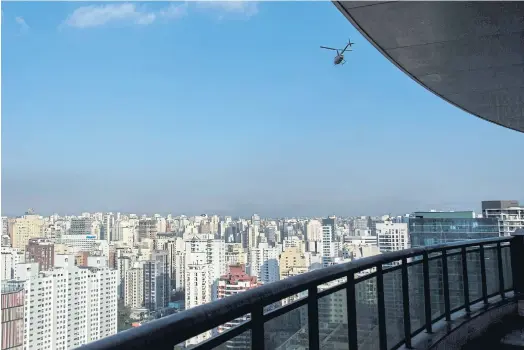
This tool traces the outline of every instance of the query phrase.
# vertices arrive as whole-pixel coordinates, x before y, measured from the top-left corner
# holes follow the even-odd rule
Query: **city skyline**
[[[472,117],[432,95],[397,69],[352,28],[331,3],[242,3],[206,4],[120,3],[7,3],[3,5],[2,31],[3,48],[2,167],[2,212],[14,216],[33,206],[40,213],[97,211],[202,213],[215,212],[226,215],[303,216],[396,214],[419,210],[479,210],[481,200],[507,198],[522,200],[521,163],[515,161],[514,150],[522,149],[524,142],[520,134]],[[333,67],[331,53],[320,50],[318,45],[339,46],[349,38],[356,43],[345,67]]]
[[[376,327],[375,306],[381,304],[378,294],[382,288],[384,304],[395,305],[407,294],[420,295],[427,275],[437,282],[442,274],[451,280],[463,280],[464,269],[457,266],[455,257],[442,267],[438,265],[429,272],[413,269],[427,255],[417,248],[454,243],[474,239],[467,247],[473,247],[483,239],[492,247],[496,238],[501,259],[495,259],[496,250],[481,247],[480,256],[486,263],[469,258],[466,271],[473,298],[488,293],[483,287],[482,273],[499,282],[500,292],[504,291],[505,279],[499,277],[512,260],[508,241],[524,223],[524,208],[515,200],[482,201],[482,214],[469,211],[416,212],[408,217],[340,217],[269,219],[254,214],[246,219],[214,216],[167,216],[142,217],[117,213],[81,213],[82,217],[26,215],[16,218],[2,217],[2,270],[2,312],[16,316],[1,324],[3,334],[13,334],[4,348],[20,346],[38,349],[54,348],[70,349],[97,341],[136,327],[257,288],[266,288],[257,293],[267,294],[268,285],[309,273],[321,293],[329,293],[318,299],[319,329],[340,333],[347,328],[349,312],[344,303],[353,300],[357,309],[357,327]],[[291,345],[299,341],[308,324],[306,314],[298,308],[286,310],[276,325],[264,329],[264,343],[275,349],[284,341]],[[252,318],[252,313],[244,316],[240,313],[219,324],[172,341],[174,347],[181,350],[203,342]],[[409,278],[410,294],[403,285],[400,290],[401,275],[389,273],[382,283],[364,277],[369,273],[383,273],[383,266],[397,267],[407,263],[412,270],[403,269],[403,275]],[[341,269],[360,268],[353,299],[337,292],[339,285],[346,282],[341,276]],[[390,252],[420,256],[412,260],[390,261],[387,255],[372,269],[353,261]],[[292,306],[311,288],[303,285],[300,292],[266,303],[265,308],[271,309]],[[431,300],[432,310],[439,310],[447,298],[460,299],[462,289],[454,289],[451,295],[432,287]],[[385,313],[390,330],[402,331],[402,307],[394,307]],[[227,343],[233,348],[244,349],[250,347],[251,335],[240,332]],[[345,337],[330,336],[330,343],[345,344]],[[420,298],[412,298],[415,309],[424,310]],[[424,320],[424,315],[414,312],[412,319]],[[465,250],[466,256],[477,253],[475,249]],[[447,254],[430,259],[448,259]],[[292,287],[299,279],[289,280]],[[37,214],[29,208],[27,214]],[[330,269],[341,264],[337,271]],[[446,249],[458,249],[456,245]]]
[[[235,219],[251,219],[253,215],[257,215],[260,219],[271,220],[294,219],[320,219],[333,216],[341,219],[365,217],[374,217],[376,218],[386,216],[393,217],[406,217],[416,212],[472,212],[477,215],[481,215],[482,211],[480,204],[473,208],[459,208],[453,209],[431,208],[425,208],[407,211],[402,213],[398,212],[366,213],[352,215],[341,213],[334,213],[306,215],[299,214],[297,215],[265,215],[258,212],[254,212],[243,214],[212,212],[172,212],[174,211],[158,212],[150,211],[142,212],[111,210],[106,211],[98,210],[75,212],[41,211],[31,207],[26,208],[23,212],[12,214],[6,213],[2,213],[2,217],[22,217],[23,215],[32,214],[44,217],[48,217],[56,215],[60,217],[82,217],[83,214],[109,213],[127,216],[133,215],[139,218],[144,217],[153,217],[156,215],[163,217],[171,216],[177,218],[184,216],[189,218],[201,216],[211,217],[216,216],[223,218],[228,217]],[[501,199],[489,199],[486,201],[493,200],[497,201]],[[507,198],[501,200],[516,200]],[[521,203],[520,199],[515,201]]]

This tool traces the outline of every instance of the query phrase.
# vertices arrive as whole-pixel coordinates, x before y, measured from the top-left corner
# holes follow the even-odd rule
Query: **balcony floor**
[[[484,334],[470,341],[466,345],[462,347],[462,350],[478,350],[499,349],[503,350],[524,349],[524,318],[516,314],[511,314],[504,317],[499,321],[491,325]]]

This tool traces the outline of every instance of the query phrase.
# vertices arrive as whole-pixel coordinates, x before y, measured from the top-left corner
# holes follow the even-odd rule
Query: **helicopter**
[[[337,49],[329,47],[321,46],[320,47],[320,48],[325,49],[332,50],[337,52],[337,54],[334,59],[334,65],[345,64],[346,62],[344,58],[344,53],[347,51],[353,51],[350,49],[348,50],[348,47],[351,47],[354,43],[350,42],[352,41],[350,39],[347,45],[346,45],[344,49]]]

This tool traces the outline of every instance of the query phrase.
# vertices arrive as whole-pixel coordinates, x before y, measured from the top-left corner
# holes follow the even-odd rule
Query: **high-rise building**
[[[144,307],[144,271],[143,267],[135,267],[130,269],[126,273],[124,290],[125,288],[124,297],[124,304],[129,307],[135,309]]]
[[[225,242],[222,240],[212,239],[213,235],[198,235],[188,238],[185,242],[185,252],[184,256],[185,268],[185,305],[187,309],[216,300],[218,296],[218,282],[221,276],[225,274],[226,269],[225,262]],[[185,345],[192,345],[197,344],[211,337],[212,333],[210,330],[201,334],[187,341]]]
[[[120,256],[116,258],[116,267],[119,273],[118,274],[119,276],[117,289],[118,291],[118,297],[120,298],[124,298],[125,292],[125,279],[127,275],[127,271],[132,268],[132,261],[131,257],[127,256]]]
[[[159,233],[163,233],[167,232],[167,223],[165,218],[161,217],[157,217],[155,218],[156,224],[156,232]]]
[[[157,233],[157,229],[156,220],[154,219],[143,219],[138,221],[138,234],[139,240],[148,239],[146,238],[152,239],[156,239]]]
[[[298,247],[289,247],[282,252],[279,257],[279,271],[280,279],[288,278],[292,269],[307,269],[306,258],[303,251]]]
[[[257,278],[246,274],[245,265],[230,265],[228,273],[220,278],[218,282],[218,299],[226,298],[226,297],[240,293],[258,286]],[[251,347],[250,338],[249,334],[241,334],[226,342],[226,349],[246,349]],[[249,319],[249,315],[246,315],[226,323],[218,327],[218,332],[220,333],[235,327]]]
[[[210,234],[211,232],[211,227],[209,222],[207,221],[201,221],[198,229],[200,234]]]
[[[162,249],[168,252],[168,262],[169,268],[168,266],[169,275],[171,282],[173,288],[177,288],[176,285],[176,278],[177,270],[184,270],[184,267],[179,265],[180,259],[177,259],[177,256],[184,252],[185,246],[183,239],[179,237],[173,237],[175,238],[170,238],[163,244]]]
[[[175,288],[178,292],[179,291],[185,290],[185,282],[186,260],[186,253],[184,252],[176,252],[176,254],[174,258],[175,262],[174,261],[175,266],[174,277],[173,276]]]
[[[209,280],[207,285],[211,287],[211,300],[216,300],[217,296],[217,283],[219,278],[226,273],[225,254],[225,243],[223,240],[215,239],[210,239],[211,236],[202,235],[193,237],[185,242],[186,274],[188,264],[194,265],[201,264],[209,265]],[[187,282],[186,284],[186,294],[187,292]]]
[[[54,267],[54,244],[52,240],[43,238],[33,238],[28,241],[25,253],[25,262],[38,262],[40,271],[45,271],[50,269]]]
[[[259,237],[258,226],[252,225],[251,224],[248,228],[247,234],[248,246],[250,248],[256,248],[258,244],[259,240]]]
[[[333,236],[336,234],[336,217],[334,216],[330,216],[330,217],[322,219],[322,227],[329,226],[331,227],[331,232]]]
[[[411,247],[418,247],[449,243],[472,239],[485,239],[499,236],[499,226],[496,218],[475,218],[473,211],[435,212],[415,212],[410,216],[408,225],[411,242]],[[448,281],[451,309],[464,304],[464,298],[463,272],[460,256],[452,256],[447,258],[448,272]],[[430,272],[431,306],[433,311],[444,313],[443,268],[441,259],[437,259],[430,262]],[[470,300],[475,300],[482,297],[481,282],[480,252],[467,253]],[[417,322],[423,322],[424,317],[423,312],[425,306],[416,304],[423,301],[423,286],[422,265],[416,265],[410,272],[414,279],[414,283],[410,287],[410,295],[418,295],[414,299],[414,310],[422,310],[421,314],[413,314],[412,319],[418,318]],[[498,274],[496,251],[488,248],[485,252],[486,274],[491,275]],[[398,311],[397,321],[402,319],[402,312]],[[385,278],[384,284],[389,283]]]
[[[519,228],[524,228],[524,206],[519,206],[519,202],[515,200],[501,200],[497,201],[482,201],[482,212],[485,218],[495,218],[498,220],[500,236],[509,236]]]
[[[185,294],[185,304],[186,310],[206,303],[211,302],[211,289],[209,285],[209,282],[211,278],[210,269],[210,265],[191,260],[191,255],[187,256],[185,275],[186,273]],[[195,345],[210,338],[212,334],[212,331],[207,331],[186,341],[186,346]]]
[[[103,216],[102,226],[100,231],[100,235],[99,239],[104,240],[108,242],[115,240],[114,235],[114,228],[115,218],[113,214],[114,213],[108,213]]]
[[[322,237],[322,224],[317,220],[311,220],[307,223],[306,228],[306,239],[307,241],[316,242],[321,241]]]
[[[22,350],[24,343],[24,283],[16,280],[10,280],[8,281],[2,281],[1,288],[1,350]]]
[[[394,223],[388,219],[387,221],[380,223],[376,223],[376,231],[378,243],[378,248],[382,253],[387,252],[408,249],[410,245],[409,238],[408,229],[408,225],[405,223]]]
[[[129,220],[117,220],[113,229],[114,234],[112,240],[117,241],[121,241],[131,246],[134,244],[134,240],[135,232],[134,227]]]
[[[234,265],[242,264],[244,265],[248,263],[248,255],[245,249],[243,248],[241,243],[226,243],[225,262],[227,266]]]
[[[268,242],[272,244],[277,244],[275,243],[280,242],[280,233],[277,226],[273,224],[268,224],[264,229],[265,235],[267,239]]]
[[[362,217],[355,218],[353,221],[353,229],[356,230],[360,229],[361,230],[366,230],[371,229],[372,223],[372,221],[370,217],[364,216],[360,216]]]
[[[24,281],[25,297],[25,331],[24,343],[26,349],[70,349],[113,334],[117,333],[117,271],[106,268],[83,268],[75,266],[75,260],[73,255],[57,255],[55,261],[55,268],[49,271],[39,271],[38,263],[26,263],[17,265],[17,275],[20,281]]]
[[[428,246],[438,244],[448,243],[470,239],[479,239],[499,236],[499,228],[497,218],[475,218],[472,211],[457,211],[455,212],[416,212],[411,215],[408,225],[410,238],[412,247]]]
[[[43,236],[44,220],[40,216],[30,213],[32,214],[27,214],[22,217],[15,220],[12,226],[12,230],[11,243],[13,248],[18,248],[22,250],[25,250],[28,241],[32,238],[38,238]]]
[[[0,262],[0,266],[1,280],[7,280],[16,278],[15,273],[15,268],[16,264],[25,262],[25,257],[24,252],[20,251],[20,249],[13,248],[9,247],[1,247]]]
[[[95,230],[93,226],[94,222],[93,218],[87,217],[80,217],[78,218],[72,218],[70,222],[71,225],[69,230],[69,234],[72,235],[93,235]]]
[[[2,230],[1,234],[4,235],[9,235],[9,218],[4,216],[1,217],[2,223]]]
[[[154,251],[151,255],[151,260],[144,263],[144,306],[151,311],[162,309],[168,305],[170,292],[170,284],[168,266],[168,255],[167,251]]]
[[[322,264],[324,268],[333,264],[334,260],[337,255],[336,243],[334,239],[333,229],[333,225],[328,222],[327,224],[322,226],[322,235],[321,246]]]
[[[265,284],[279,280],[280,275],[278,258],[279,256],[279,247],[269,247],[268,243],[260,243],[258,248],[254,248],[249,251],[249,274],[258,277],[258,281]]]
[[[54,239],[55,244],[61,244],[66,246],[71,247],[76,250],[83,251],[103,251],[103,255],[109,256],[109,245],[107,241],[103,240],[98,240],[95,235],[63,235],[60,237]]]

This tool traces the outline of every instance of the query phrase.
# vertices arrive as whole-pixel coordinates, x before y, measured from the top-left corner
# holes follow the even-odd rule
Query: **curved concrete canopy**
[[[394,1],[385,2],[335,1],[335,5],[354,26],[383,54],[402,70],[416,81],[437,95],[458,107],[474,115],[505,127],[524,132],[524,2],[473,2],[451,1],[406,2]]]

